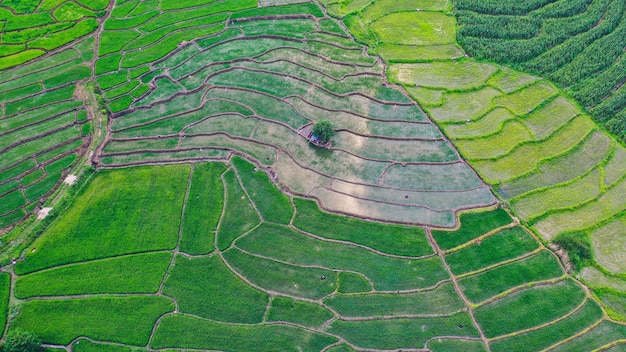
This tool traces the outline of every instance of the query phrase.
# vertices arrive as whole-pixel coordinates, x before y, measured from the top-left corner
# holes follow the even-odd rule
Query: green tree
[[[328,142],[333,136],[335,134],[333,126],[329,121],[325,120],[320,120],[314,124],[312,132],[319,138],[322,143]]]
[[[2,347],[2,352],[36,352],[42,350],[41,345],[41,340],[31,333],[17,329],[9,332],[7,336],[4,344]]]

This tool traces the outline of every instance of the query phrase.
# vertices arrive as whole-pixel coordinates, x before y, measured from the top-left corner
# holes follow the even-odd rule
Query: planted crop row
[[[43,55],[50,51],[76,40],[93,32],[98,26],[98,19],[104,15],[109,2],[103,0],[85,4],[73,2],[48,2],[39,6],[34,2],[29,2],[27,7],[21,2],[5,2],[0,5],[0,19],[4,24],[0,30],[2,41],[0,45],[0,70],[20,65]]]
[[[502,63],[509,64],[546,76],[572,93],[575,98],[591,111],[594,118],[619,138],[624,138],[624,117],[619,114],[625,104],[616,91],[626,78],[623,49],[626,44],[626,20],[623,2],[610,0],[596,1],[583,0],[566,2],[545,0],[526,3],[522,6],[505,5],[467,0],[458,0],[455,5],[459,26],[458,40],[472,56],[486,58]],[[614,108],[602,108],[606,105],[614,105]]]
[[[3,205],[0,209],[0,228],[5,228],[18,222],[41,206],[84,152],[85,148],[84,142],[89,138],[91,125],[84,102],[77,98],[78,92],[86,90],[85,85],[81,82],[91,76],[91,71],[80,58],[80,53],[89,53],[93,44],[93,37],[78,43],[75,48],[66,50],[36,62],[6,71],[0,74],[0,135],[2,139],[0,146],[0,196]]]
[[[455,223],[454,214],[457,210],[493,204],[494,198],[466,166],[415,104],[399,90],[385,84],[381,65],[374,57],[363,55],[363,49],[344,34],[331,34],[318,30],[315,20],[321,16],[316,7],[288,5],[264,10],[243,11],[228,22],[225,31],[187,43],[154,64],[154,68],[119,69],[126,54],[112,53],[103,56],[102,63],[110,61],[115,72],[99,76],[98,82],[115,113],[112,125],[113,137],[104,148],[103,163],[114,165],[128,165],[148,161],[191,158],[224,158],[230,153],[244,152],[264,166],[275,167],[279,159],[276,155],[282,150],[286,155],[280,157],[296,164],[284,178],[287,188],[318,198],[325,208],[364,217],[376,210],[378,218],[407,223],[425,223],[451,227]],[[329,119],[339,131],[334,138],[332,152],[315,151],[302,136],[312,123],[321,119]],[[448,201],[437,203],[435,194],[420,192],[434,190],[427,182],[418,182],[400,186],[395,179],[406,179],[407,173],[444,175],[453,172],[434,187]],[[344,182],[341,190],[326,191],[313,189],[323,184],[313,182],[329,177]],[[296,21],[280,12],[297,10],[304,18]],[[358,183],[364,183],[372,191],[356,197]],[[316,178],[291,177],[295,171],[316,173]],[[376,182],[388,173],[393,176],[382,190]],[[342,209],[346,197],[362,206]],[[396,168],[394,163],[411,163],[411,167],[404,169]],[[142,95],[133,97],[134,91],[148,86]],[[261,204],[259,209],[265,216],[273,217]],[[271,11],[273,18],[262,17],[263,11]],[[285,223],[287,218],[282,215],[274,221]],[[469,195],[462,201],[457,196],[460,192]],[[162,31],[151,28],[147,36]],[[282,182],[281,173],[272,176]],[[416,196],[406,201],[412,192]],[[174,24],[166,24],[164,31]],[[340,165],[354,165],[347,169]]]

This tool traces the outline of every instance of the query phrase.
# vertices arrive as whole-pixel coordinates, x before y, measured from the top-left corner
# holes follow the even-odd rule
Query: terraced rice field
[[[459,21],[459,40],[471,56],[489,59],[544,76],[565,89],[584,106],[588,108],[596,119],[610,131],[626,141],[626,89],[623,84],[626,79],[626,55],[623,50],[626,45],[626,28],[625,5],[623,1],[593,1],[589,0],[571,1],[530,1],[518,6],[492,1],[457,0],[455,4],[455,13]]]
[[[410,62],[396,63],[389,57],[388,74],[393,81],[403,84],[407,91],[439,126],[486,182],[492,185],[500,198],[509,205],[515,214],[548,241],[565,232],[584,231],[591,235],[598,261],[607,267],[616,268],[620,261],[604,255],[597,246],[603,241],[602,234],[608,232],[595,231],[623,216],[626,206],[623,200],[626,182],[625,148],[602,130],[582,111],[549,81],[503,67],[477,61],[457,55],[443,55],[449,40],[440,37],[441,55],[436,62],[427,55],[411,58]],[[358,9],[328,2],[329,9],[344,17],[344,21],[358,39],[360,29],[351,18],[360,17],[359,23],[366,26],[370,37],[364,37],[385,59],[385,46],[375,46],[383,37],[374,20],[363,16],[376,8],[384,8],[387,13],[403,13],[419,6],[417,1],[410,6],[383,2],[360,3]],[[412,36],[429,38],[456,30],[453,25],[447,25],[445,29],[419,32],[407,30],[402,37],[408,43],[392,42],[410,47],[416,53],[426,45],[416,39],[405,39]],[[422,12],[435,11],[436,15],[450,18],[450,4],[441,0],[438,7],[430,3],[430,7]],[[622,248],[615,247],[612,253],[621,252]],[[612,273],[619,275],[624,273],[619,270]]]
[[[0,52],[0,70],[22,64],[72,42],[93,32],[98,26],[98,19],[105,15],[109,0],[78,0],[74,1],[34,0],[26,0],[22,1],[10,0],[0,3]]]
[[[90,88],[83,82],[93,76],[87,60],[94,55],[93,46],[95,38],[91,37],[77,43],[73,47],[48,56],[38,61],[0,73],[0,228],[4,228],[23,219],[26,215],[40,208],[46,199],[65,178],[77,160],[84,155],[91,140],[94,110],[88,99]]]
[[[10,304],[21,307],[9,326],[34,332],[53,350],[67,348],[73,351],[151,349],[342,351],[408,349],[491,351],[568,350],[583,343],[587,350],[617,343],[624,333],[624,326],[611,322],[587,290],[566,275],[556,256],[501,210],[460,215],[462,226],[454,232],[383,224],[347,218],[322,212],[312,200],[284,195],[272,183],[270,176],[244,159],[234,156],[230,163],[201,163],[100,170],[78,196],[75,204],[30,246],[23,261],[17,262],[13,279],[3,281],[1,293],[11,295]]]
[[[233,154],[249,154],[286,189],[292,193],[317,198],[323,208],[335,212],[387,221],[450,227],[456,224],[455,214],[458,210],[492,205],[496,201],[489,190],[459,157],[455,150],[410,98],[387,82],[382,63],[377,57],[364,54],[364,47],[354,42],[338,24],[326,16],[316,4],[311,3],[243,10],[228,16],[221,3],[211,3],[199,10],[122,6],[116,7],[104,24],[96,70],[98,83],[113,114],[109,134],[102,150],[96,157],[103,167],[117,167],[153,162],[227,159]],[[330,120],[338,131],[330,150],[321,150],[308,144],[305,138],[310,125],[321,119]],[[252,7],[256,2],[241,1],[231,11]]]
[[[54,205],[53,216],[41,223],[32,220],[3,239],[0,248],[9,245],[21,250],[20,230],[37,239],[0,273],[0,323],[6,332],[20,329],[36,333],[50,351],[294,350],[299,351],[427,350],[432,351],[623,350],[626,337],[625,279],[624,255],[626,151],[549,80],[468,58],[457,42],[457,24],[449,0],[368,0],[305,2],[287,0],[99,1],[91,3],[51,1],[0,1],[0,49],[12,18],[49,17],[60,23],[95,23],[89,33],[71,35],[34,32],[22,53],[0,58],[10,66],[32,59],[27,54],[37,41],[62,43],[41,51],[42,58],[0,72],[0,229],[13,225],[42,207]],[[574,231],[590,238],[595,257],[574,279],[547,243]],[[315,147],[306,140],[313,123],[328,119],[337,130],[329,149]],[[69,174],[85,172],[78,186],[69,187],[69,201],[50,196]],[[13,251],[5,251],[0,260],[11,262]]]

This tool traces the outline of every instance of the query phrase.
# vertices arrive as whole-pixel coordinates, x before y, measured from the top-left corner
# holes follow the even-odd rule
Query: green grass
[[[539,281],[548,279],[558,277],[564,274],[555,257],[547,251],[542,251],[534,256],[493,269],[480,274],[475,275],[459,280],[458,283],[465,296],[473,303],[478,303],[514,287],[535,281]]]
[[[303,267],[285,264],[278,262],[248,255],[236,249],[231,249],[224,253],[224,257],[228,263],[237,272],[246,278],[255,285],[265,289],[300,298],[305,298],[318,300],[330,294],[335,290],[336,284],[336,275],[333,271],[319,268]],[[325,280],[320,279],[325,276]]]
[[[239,157],[234,157],[231,161],[236,168],[240,179],[259,212],[264,221],[274,222],[284,224],[288,224],[293,214],[293,209],[288,197],[283,194],[280,190],[273,185],[266,173],[260,170],[256,171],[256,166]]]
[[[597,349],[607,344],[618,340],[622,340],[626,333],[626,326],[608,321],[605,321],[589,332],[562,345],[554,349],[554,351],[562,352],[563,351],[589,351]]]
[[[497,228],[511,223],[512,219],[504,209],[500,208],[493,211],[461,214],[459,218],[460,228],[453,231],[433,230],[432,234],[439,247],[443,250],[447,250],[468,242]]]
[[[222,217],[218,231],[217,247],[221,250],[228,248],[231,244],[233,240],[247,232],[259,223],[259,219],[258,215],[252,206],[248,198],[244,192],[233,171],[230,170],[223,174],[226,190],[226,194],[224,216]]]
[[[588,327],[598,320],[602,318],[602,311],[599,305],[594,300],[588,300],[582,308],[571,316],[559,322],[535,331],[532,331],[490,343],[493,351],[511,352],[518,351],[541,350],[547,347],[579,332]]]
[[[260,325],[256,326],[236,325],[227,325],[181,315],[172,315],[163,319],[157,329],[151,347],[159,349],[170,348],[177,348],[240,351],[262,350],[269,351],[321,351],[327,346],[336,342],[336,338],[299,329],[294,327],[281,325]]]
[[[126,170],[104,170],[77,196],[75,204],[66,214],[63,222],[56,222],[33,243],[32,249],[16,267],[16,271],[21,274],[30,272],[57,265],[133,253],[169,249],[173,249],[176,244],[180,223],[180,215],[189,172],[189,165],[179,165],[159,168],[137,168]],[[78,253],[73,248],[82,248]]]
[[[448,254],[445,258],[449,265],[452,272],[458,275],[480,269],[499,262],[517,257],[534,250],[539,246],[536,241],[523,227],[516,227],[509,229],[505,229],[494,235],[486,238],[481,241],[459,251]]]
[[[180,250],[186,253],[193,254],[205,254],[210,252],[215,248],[214,239],[214,234],[218,224],[224,202],[224,187],[219,176],[226,170],[223,164],[214,163],[194,164],[192,179],[186,206],[180,243]]]
[[[156,293],[172,258],[171,253],[163,252],[155,252],[93,261],[52,268],[47,270],[41,271],[18,277],[15,284],[15,296],[21,299],[32,297],[76,295],[105,293],[109,294],[122,293]]]
[[[318,305],[304,301],[294,300],[290,298],[277,296],[272,300],[270,309],[267,317],[267,321],[274,322],[289,322],[313,328],[319,328],[327,321],[333,317],[333,314],[328,310]]]
[[[104,344],[100,344],[87,340],[81,340],[75,343],[73,347],[73,351],[78,352],[133,352],[133,350],[129,347],[114,345]]]
[[[427,346],[431,351],[436,352],[456,351],[475,352],[483,352],[487,351],[486,347],[482,341],[473,341],[458,339],[441,339],[440,338],[429,341]]]
[[[581,287],[572,280],[566,280],[555,284],[530,288],[513,294],[475,310],[474,314],[477,321],[481,326],[485,334],[489,338],[510,333],[546,323],[559,318],[575,309],[584,299],[585,293]]]
[[[378,290],[397,290],[418,288],[431,286],[448,277],[443,269],[441,261],[437,257],[415,260],[396,258],[380,255],[365,249],[343,244],[323,241],[303,235],[283,226],[264,224],[236,242],[237,247],[261,255],[295,264],[319,266],[336,270],[347,270],[361,273],[370,279]]]
[[[338,275],[338,286],[337,291],[341,293],[361,293],[370,292],[372,289],[371,284],[361,275],[355,273],[347,272],[340,272]]]
[[[4,214],[12,211],[26,204],[26,201],[21,191],[20,190],[16,190],[5,194],[2,198],[2,202],[0,208],[0,214]]]
[[[44,92],[32,97],[6,104],[6,108],[5,113],[7,116],[14,115],[24,110],[36,108],[42,105],[62,100],[70,99],[74,92],[76,86],[70,85],[60,88]]]
[[[456,292],[453,285],[448,282],[432,290],[415,293],[393,294],[366,294],[336,295],[323,301],[343,317],[362,317],[383,316],[406,315],[449,314],[459,311],[464,308],[464,304]]]
[[[413,228],[394,225],[388,225],[349,218],[331,214],[321,211],[315,202],[294,197],[294,203],[297,210],[294,225],[303,230],[331,239],[342,240],[364,245],[386,253],[410,256],[420,256],[434,253],[426,239],[424,231],[419,228]]]
[[[249,286],[232,273],[218,257],[189,259],[182,256],[177,256],[175,264],[165,284],[163,292],[177,301],[180,312],[224,322],[253,324],[261,322],[269,301],[268,295]]]
[[[56,184],[60,181],[61,173],[56,173],[48,175],[34,184],[25,189],[24,193],[29,201],[33,201],[40,197],[45,195],[54,188]]]
[[[11,329],[20,329],[32,332],[44,342],[54,344],[68,344],[77,337],[84,336],[95,340],[108,341],[141,346],[147,344],[149,336],[158,317],[165,313],[174,311],[174,305],[171,300],[163,297],[148,297],[136,296],[134,297],[112,297],[82,298],[67,300],[34,300],[26,302],[21,306],[21,313],[11,324]]]
[[[392,349],[409,348],[420,349],[429,339],[438,336],[458,336],[477,337],[478,333],[467,313],[459,313],[449,317],[422,318],[410,319],[399,319],[364,321],[349,321],[337,320],[331,324],[329,331],[344,337],[349,342],[361,348]]]
[[[11,285],[11,278],[9,274],[4,272],[0,274],[0,326],[3,330],[7,322],[8,310],[10,293]]]

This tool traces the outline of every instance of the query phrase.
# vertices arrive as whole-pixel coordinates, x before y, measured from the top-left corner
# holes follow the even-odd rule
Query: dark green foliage
[[[322,143],[328,142],[335,134],[333,125],[329,121],[325,120],[320,120],[314,124],[312,132],[314,136],[318,137]]]
[[[456,0],[456,5],[458,9],[469,10],[487,14],[516,15],[522,15],[546,5],[554,1],[555,0],[512,0],[508,1],[490,0],[483,0],[479,1],[473,0]]]
[[[626,78],[624,46],[626,46],[626,18],[623,14],[626,5],[623,1],[605,0],[574,0],[490,1],[456,0],[456,13],[459,23],[458,40],[471,56],[493,60],[545,76],[573,93],[574,97],[592,112],[593,117],[618,137],[625,139],[626,114],[618,114],[626,104],[625,93],[620,94],[618,89]]]
[[[427,240],[423,229],[377,223],[354,219],[323,212],[314,201],[294,197],[294,203],[297,209],[294,225],[303,230],[328,238],[348,241],[364,245],[386,253],[410,256],[420,256],[434,253]]]
[[[4,332],[4,328],[7,322],[8,308],[10,293],[10,289],[11,281],[10,274],[3,271],[0,275],[0,330]],[[0,351],[2,350],[0,347]]]
[[[41,340],[30,332],[23,331],[19,329],[16,329],[9,332],[4,343],[2,347],[2,352],[33,352],[40,351],[42,346]]]
[[[468,242],[497,228],[511,223],[512,219],[504,209],[499,208],[495,210],[487,212],[462,214],[459,219],[460,226],[459,230],[451,231],[432,230],[432,234],[439,247],[443,250],[447,250]]]
[[[192,179],[185,210],[182,236],[180,243],[180,250],[190,254],[205,254],[214,249],[214,234],[216,230],[218,222],[221,216],[224,199],[224,187],[219,176],[226,170],[225,165],[218,163],[195,164],[193,171]]]
[[[590,264],[593,259],[592,245],[589,236],[583,232],[572,232],[568,233],[563,233],[558,235],[553,242],[566,251],[570,262],[577,271]]]
[[[243,185],[265,221],[288,224],[293,214],[293,209],[288,197],[275,187],[265,172],[257,169],[254,165],[239,157],[234,157],[231,161],[236,168]]]
[[[164,293],[175,298],[182,313],[187,313],[219,321],[237,323],[260,323],[262,319],[268,303],[268,295],[249,286],[232,273],[217,256],[206,258],[189,259],[182,256],[177,256],[175,265],[164,287]]]

